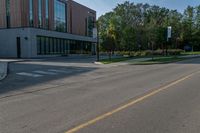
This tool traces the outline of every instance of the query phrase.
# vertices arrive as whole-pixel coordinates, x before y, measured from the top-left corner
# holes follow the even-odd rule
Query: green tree
[[[170,46],[168,45],[169,48],[183,48],[184,45],[189,44],[192,46],[195,46],[195,48],[200,49],[199,43],[200,41],[200,6],[195,7],[188,6],[183,15],[176,10],[170,10],[166,8],[162,8],[158,6],[151,6],[147,4],[135,4],[131,2],[126,1],[126,2],[117,5],[114,10],[101,16],[99,19],[100,29],[100,36],[103,41],[107,41],[111,36],[115,44],[112,50],[127,51],[136,51],[140,49],[144,50],[148,49],[152,49],[152,44],[154,49],[163,49],[167,47],[167,39],[166,35],[168,26],[172,26],[172,37],[171,42],[172,42]],[[107,46],[103,45],[101,47],[105,50]]]

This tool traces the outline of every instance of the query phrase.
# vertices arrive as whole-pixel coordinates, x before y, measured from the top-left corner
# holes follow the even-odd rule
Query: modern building
[[[97,12],[71,0],[0,0],[0,57],[13,57],[32,58],[39,57],[56,56],[72,54],[94,54],[95,52],[96,40],[93,36],[93,28],[95,27],[96,13]]]

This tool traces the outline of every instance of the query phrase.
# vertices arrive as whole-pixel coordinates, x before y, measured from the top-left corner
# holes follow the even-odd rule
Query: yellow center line
[[[200,72],[200,71],[196,71],[198,72],[195,72],[191,74],[181,78],[182,79],[179,79],[165,86],[159,88],[139,98],[132,101],[111,111],[101,115],[93,119],[86,122],[71,129],[64,133],[74,133],[93,124],[110,116],[127,108],[136,104],[137,103],[138,103],[156,94],[173,86],[187,79],[188,79],[194,75]]]

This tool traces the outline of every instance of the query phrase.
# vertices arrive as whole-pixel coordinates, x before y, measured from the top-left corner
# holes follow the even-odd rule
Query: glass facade
[[[87,20],[87,36],[92,37],[93,35],[93,28],[95,27],[94,24],[95,18],[91,16],[89,16]]]
[[[49,0],[46,0],[45,3],[45,10],[46,24],[46,29],[49,29]]]
[[[33,0],[29,0],[29,26],[33,27]]]
[[[92,44],[91,42],[81,41],[73,40],[58,38],[42,36],[37,36],[37,54],[40,55],[59,55],[76,54],[91,54]]]
[[[7,28],[11,27],[10,26],[10,0],[6,0],[6,14]]]
[[[42,0],[38,0],[38,25],[40,29],[42,26]]]
[[[67,31],[66,26],[67,28],[66,24],[67,26],[66,19],[66,4],[58,0],[54,0],[54,25],[55,23],[54,27],[56,31],[65,32]]]

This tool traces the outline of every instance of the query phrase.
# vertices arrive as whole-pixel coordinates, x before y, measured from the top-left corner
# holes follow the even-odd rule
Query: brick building
[[[73,54],[90,54],[95,53],[95,45],[96,39],[92,37],[93,33],[94,23],[96,20],[96,11],[82,5],[71,0],[0,0],[0,57],[18,57],[29,58],[40,57],[53,56]]]

